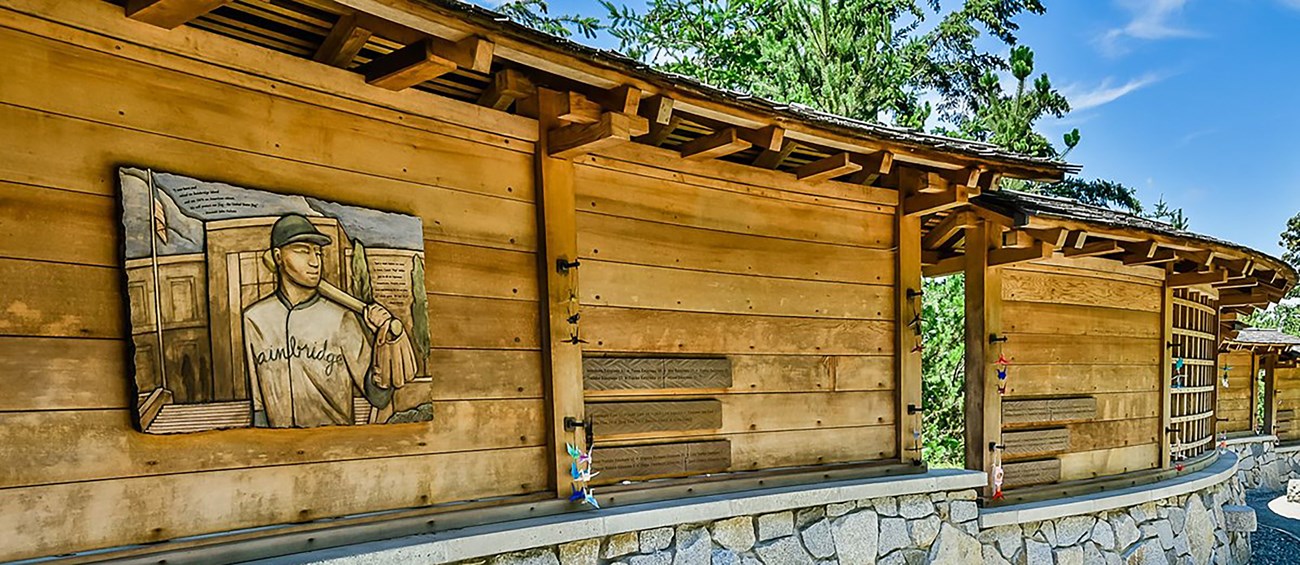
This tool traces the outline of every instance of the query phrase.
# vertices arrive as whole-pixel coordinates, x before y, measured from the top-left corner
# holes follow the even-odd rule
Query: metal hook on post
[[[990,334],[989,339],[990,344],[994,344],[1002,342],[1007,342],[1009,337],[1004,336],[1000,336],[997,334]]]

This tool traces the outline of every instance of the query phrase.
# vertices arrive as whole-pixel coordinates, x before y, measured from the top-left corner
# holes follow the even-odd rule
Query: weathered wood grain
[[[1145,444],[1119,448],[1067,453],[1057,457],[1061,462],[1061,481],[1087,479],[1155,468],[1159,467],[1160,447],[1158,443]]]
[[[1002,295],[1005,301],[1041,302],[1125,309],[1159,313],[1161,306],[1161,288],[1154,284],[1138,283],[1107,278],[1083,277],[1054,273],[1029,272],[1007,269]]]
[[[606,484],[623,480],[692,475],[725,471],[732,466],[730,441],[725,440],[704,441],[648,445],[611,447],[603,448],[593,455],[593,463],[601,472],[594,482],[600,484]]]
[[[1066,335],[1080,335],[1145,338],[1158,338],[1160,316],[1156,313],[1124,309],[1039,302],[1007,301],[1004,306],[1004,329],[1010,333],[1028,333]]]
[[[694,271],[670,268],[652,267],[589,260],[584,265],[581,297],[583,304],[677,311],[752,314],[817,318],[842,318],[872,320],[892,320],[895,316],[890,286],[807,281]]]
[[[1058,482],[1062,479],[1061,472],[1062,465],[1060,460],[1054,458],[1041,460],[1010,463],[1003,465],[1004,473],[1004,479],[1003,488],[1008,490],[1019,487]]]
[[[595,213],[580,212],[577,217],[580,251],[583,257],[607,261],[714,272],[777,277],[813,281],[829,281],[868,284],[890,284],[894,275],[893,253],[887,251],[735,233],[618,217]]]
[[[616,352],[730,354],[757,353],[761,354],[892,355],[892,322],[693,313],[646,310],[592,306],[585,309],[582,317],[583,335],[591,342],[585,349],[589,351]]]

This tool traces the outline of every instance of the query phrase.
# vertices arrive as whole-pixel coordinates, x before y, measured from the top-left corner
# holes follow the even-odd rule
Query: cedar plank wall
[[[1218,430],[1233,435],[1247,435],[1254,432],[1253,401],[1255,377],[1259,368],[1258,360],[1249,350],[1237,350],[1223,353],[1218,356],[1218,365],[1216,382],[1219,387],[1216,410],[1216,417],[1226,419],[1218,423]],[[1221,379],[1224,365],[1231,367],[1228,371],[1229,383],[1227,388],[1223,388]]]
[[[625,145],[577,160],[575,181],[581,274],[582,332],[588,354],[637,355],[687,354],[729,357],[733,370],[733,386],[724,390],[587,391],[586,400],[714,398],[722,403],[722,429],[596,438],[599,444],[652,443],[687,437],[729,439],[733,471],[897,458],[894,373],[894,216],[895,192],[837,183],[797,183],[789,173],[771,173],[720,161],[701,164],[681,160],[674,152],[645,146]],[[705,177],[723,172],[729,181]]]
[[[1002,346],[1009,361],[1006,400],[1040,397],[1091,396],[1097,399],[1097,419],[1063,424],[1006,425],[1005,430],[1067,427],[1069,431],[1069,451],[1057,456],[1061,462],[1061,481],[1077,480],[1154,468],[1160,466],[1161,314],[1163,271],[1152,268],[1125,268],[1101,259],[1065,259],[1058,257],[1037,263],[1003,268],[1003,327],[1009,339]]]
[[[1277,367],[1275,371],[1275,397],[1278,413],[1276,434],[1281,442],[1295,442],[1300,439],[1300,422],[1297,422],[1296,416],[1300,411],[1300,368],[1294,367]]]
[[[0,49],[5,53],[0,91],[0,386],[0,561],[264,525],[454,501],[546,491],[549,465],[539,364],[532,156],[535,122],[417,92],[391,93],[368,87],[353,73],[265,51],[194,29],[167,31],[125,19],[120,8],[107,3],[21,0],[0,7]],[[435,404],[434,423],[316,430],[240,430],[158,437],[134,431],[117,196],[117,166],[134,165],[272,191],[286,191],[421,216],[425,227]],[[266,77],[232,70],[242,65],[274,69]]]

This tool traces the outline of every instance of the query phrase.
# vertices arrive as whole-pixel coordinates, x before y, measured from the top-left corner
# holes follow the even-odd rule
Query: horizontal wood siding
[[[0,9],[0,48],[7,53],[0,95],[0,313],[0,540],[0,561],[237,529],[457,501],[535,493],[548,490],[547,420],[540,366],[532,163],[534,122],[417,92],[393,93],[365,86],[356,74],[269,52],[194,29],[162,30],[124,18],[120,8],[104,2],[23,2]],[[122,270],[117,167],[135,166],[266,190],[297,193],[350,204],[419,215],[424,225],[432,344],[432,383],[412,384],[435,400],[432,423],[314,430],[236,430],[174,436],[144,435],[133,430],[134,394]],[[754,371],[752,379],[779,379]]]
[[[1218,392],[1216,404],[1216,417],[1220,419],[1217,430],[1231,434],[1248,433],[1254,431],[1254,409],[1253,396],[1257,379],[1255,375],[1260,368],[1257,359],[1250,351],[1240,350],[1218,354],[1217,380]],[[1225,388],[1222,377],[1225,372],[1225,366],[1228,377]]]
[[[1296,420],[1300,412],[1300,368],[1292,367],[1277,367],[1275,371],[1275,400],[1277,404],[1277,434],[1281,442],[1294,442],[1300,439],[1300,421]]]
[[[721,428],[598,436],[597,444],[632,445],[690,440],[726,439],[731,443],[733,471],[897,458],[894,353],[895,306],[894,193],[831,182],[815,195],[803,191],[789,174],[748,170],[722,181],[698,174],[664,150],[642,146],[622,147],[579,159],[575,172],[581,269],[582,333],[587,354],[622,356],[690,355],[727,357],[732,369],[732,386],[712,389],[586,391],[587,402],[716,399],[722,406]]]
[[[1162,289],[1158,275],[1141,269],[1118,272],[1096,261],[1074,261],[1057,258],[1039,263],[1003,268],[1003,323],[1008,339],[1001,347],[1010,361],[1004,401],[1043,398],[1092,397],[1096,403],[1096,417],[1069,421],[1004,424],[1005,431],[1060,429],[1068,431],[1068,450],[1050,455],[1060,459],[1060,481],[1078,480],[1159,467],[1160,428]],[[1043,454],[1008,455],[1007,461],[1037,458]]]

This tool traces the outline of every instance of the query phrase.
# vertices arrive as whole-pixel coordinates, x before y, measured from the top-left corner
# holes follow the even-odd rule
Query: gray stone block
[[[1300,479],[1292,479],[1288,481],[1286,497],[1289,502],[1300,503]]]
[[[558,549],[560,563],[563,565],[596,565],[599,559],[600,539],[592,539],[582,540],[560,545]]]
[[[756,537],[752,517],[742,516],[716,522],[712,525],[714,541],[726,549],[738,552],[744,552],[750,550],[756,541]]]
[[[610,559],[619,557],[636,552],[639,549],[638,532],[627,532],[611,536],[607,539],[604,554],[605,559]]]
[[[559,565],[559,562],[554,553],[548,549],[535,549],[526,551],[506,554],[494,557],[491,562],[492,565]]]
[[[930,565],[964,565],[982,562],[982,546],[979,541],[969,534],[958,529],[947,523],[943,523],[939,535],[931,549],[928,556]]]
[[[882,518],[880,522],[880,532],[878,542],[878,555],[884,555],[895,550],[911,546],[911,538],[907,526],[907,521],[901,518]]]
[[[1025,548],[1024,565],[1052,565],[1054,559],[1051,545],[1043,542],[1030,539],[1025,542]]]
[[[939,517],[934,515],[921,519],[908,522],[908,527],[910,534],[912,545],[918,548],[928,549],[938,535],[941,524]]]
[[[1071,516],[1060,520],[1056,525],[1056,541],[1054,545],[1060,547],[1072,546],[1076,545],[1090,534],[1095,522],[1094,518],[1090,516]]]
[[[673,538],[673,528],[664,527],[640,532],[640,551],[644,554],[649,554],[665,550],[671,545]]]
[[[1251,507],[1240,505],[1229,505],[1223,507],[1224,521],[1224,528],[1229,532],[1235,532],[1239,533],[1248,532],[1255,532],[1257,529],[1257,518],[1255,510]]]
[[[708,529],[702,526],[679,526],[676,531],[675,550],[673,565],[710,565],[712,548],[712,541]]]
[[[1061,547],[1054,550],[1055,561],[1055,565],[1084,565],[1085,554],[1083,548],[1078,546],[1071,546],[1069,547]]]
[[[813,565],[813,560],[794,537],[784,537],[765,545],[760,545],[756,548],[756,552],[763,563],[767,565]]]
[[[823,518],[802,530],[801,535],[804,545],[813,556],[822,559],[831,557],[836,553],[829,520]]]
[[[949,512],[951,520],[955,522],[964,522],[978,518],[978,509],[975,501],[955,501],[950,504]]]
[[[776,538],[789,536],[794,533],[794,524],[792,511],[761,515],[758,518],[758,526],[757,530],[758,538],[760,542],[771,540]]]
[[[904,518],[913,519],[922,518],[934,512],[934,506],[927,495],[908,495],[901,497],[899,504],[899,512]]]
[[[868,511],[861,511],[836,519],[832,525],[832,536],[837,555],[840,561],[844,563],[872,563],[878,555],[878,547],[879,519],[876,513]]]

